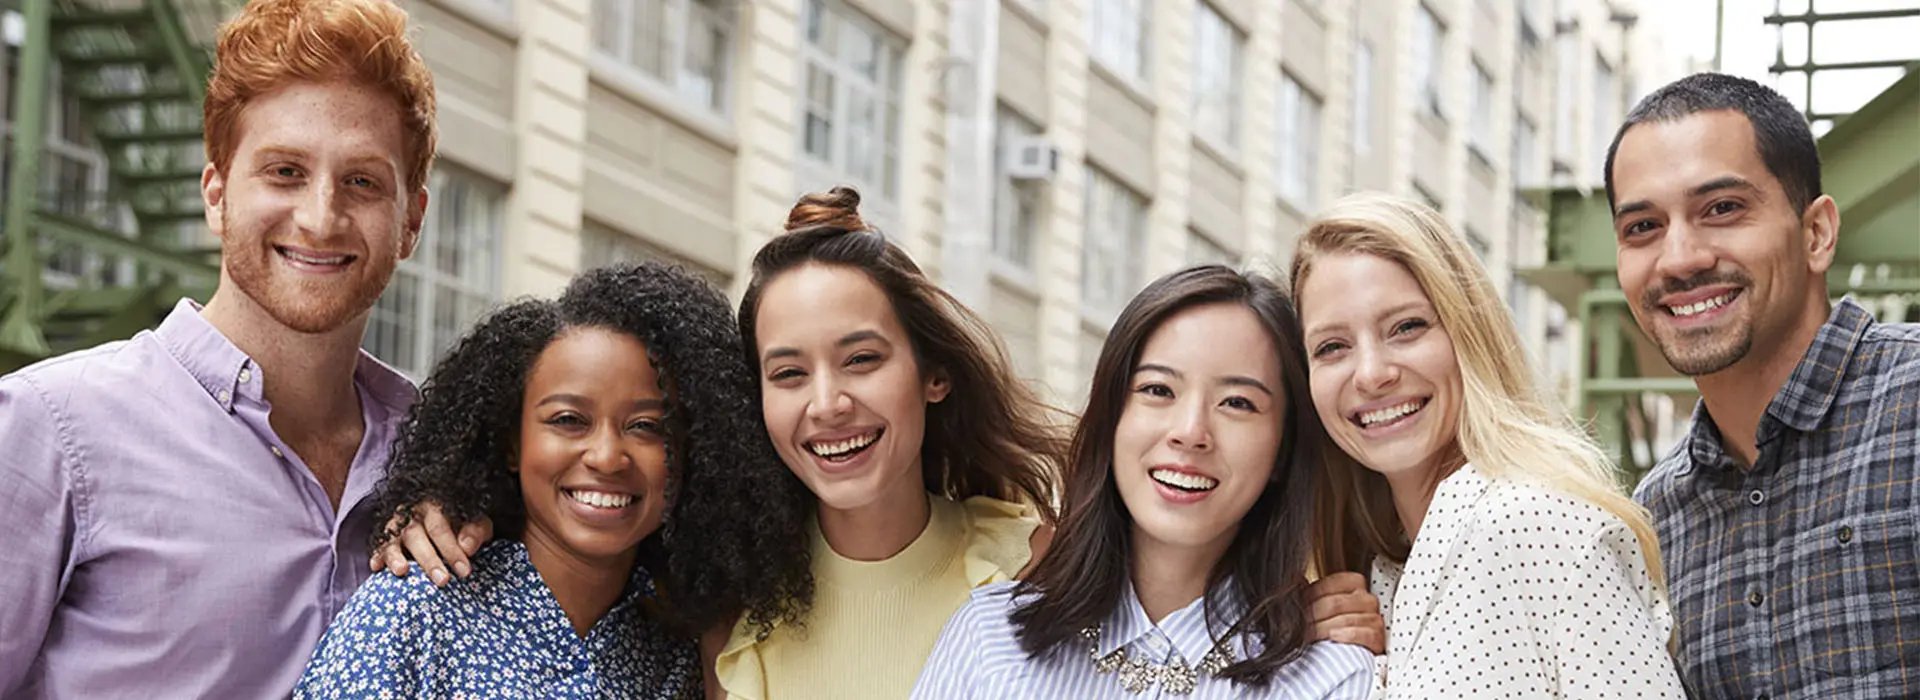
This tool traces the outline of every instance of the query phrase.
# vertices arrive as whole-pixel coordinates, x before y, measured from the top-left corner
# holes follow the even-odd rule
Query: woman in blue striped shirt
[[[1026,581],[985,586],[949,621],[914,691],[914,698],[1365,698],[1374,660],[1365,648],[1311,640],[1305,577],[1311,486],[1325,438],[1307,391],[1298,323],[1285,293],[1268,279],[1213,265],[1176,272],[1149,285],[1118,317],[1096,364],[1088,405],[1074,439],[1061,522],[1052,548]]]

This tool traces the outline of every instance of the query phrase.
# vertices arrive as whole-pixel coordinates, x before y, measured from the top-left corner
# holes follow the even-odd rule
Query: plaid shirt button
[[[1748,500],[1751,505],[1758,506],[1763,504],[1766,498],[1764,492],[1758,489],[1751,491],[1748,495]]]

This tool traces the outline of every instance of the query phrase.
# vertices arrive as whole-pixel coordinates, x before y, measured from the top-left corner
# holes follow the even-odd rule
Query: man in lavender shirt
[[[0,527],[10,539],[0,550],[0,698],[267,697],[288,695],[328,623],[368,573],[369,494],[384,472],[391,440],[415,394],[410,382],[359,349],[368,314],[399,261],[412,253],[427,203],[426,178],[437,138],[432,78],[406,36],[407,17],[389,0],[256,0],[221,29],[205,108],[208,161],[201,183],[207,222],[222,244],[222,268],[217,290],[204,308],[183,299],[157,330],[36,364],[0,379]]]

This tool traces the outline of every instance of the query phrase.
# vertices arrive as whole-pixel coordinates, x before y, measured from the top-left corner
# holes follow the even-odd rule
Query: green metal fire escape
[[[1519,272],[1579,319],[1581,328],[1572,401],[1574,413],[1590,420],[1630,482],[1635,481],[1661,456],[1652,443],[1655,430],[1642,398],[1663,394],[1672,397],[1683,420],[1698,395],[1690,379],[1674,374],[1633,321],[1615,277],[1615,248],[1610,212],[1604,192],[1563,189],[1546,193],[1549,218],[1547,264]],[[1839,206],[1841,226],[1835,262],[1827,277],[1833,296],[1856,295],[1881,314],[1882,321],[1920,321],[1920,64],[1909,65],[1906,75],[1851,115],[1816,115],[1836,120],[1832,129],[1817,140],[1823,161],[1823,186]]]
[[[206,300],[218,278],[218,250],[207,234],[198,186],[204,159],[200,114],[210,68],[210,32],[233,3],[225,0],[0,0],[0,7],[20,12],[26,25],[16,73],[14,122],[6,158],[0,280],[0,372],[58,353],[125,337],[156,324],[181,295]],[[81,120],[92,144],[104,157],[107,174],[104,192],[82,187],[49,167],[48,120],[58,106],[66,121]]]

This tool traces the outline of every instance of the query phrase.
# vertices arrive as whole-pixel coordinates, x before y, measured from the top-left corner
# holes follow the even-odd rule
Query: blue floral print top
[[[483,547],[472,559],[473,575],[438,589],[416,568],[407,578],[376,574],[358,589],[327,631],[295,691],[296,698],[696,698],[701,696],[701,673],[693,640],[675,636],[645,615],[642,605],[656,594],[650,576],[638,565],[624,595],[584,638],[578,635],[519,541],[498,540]]]

